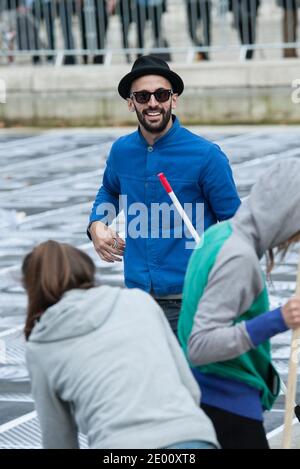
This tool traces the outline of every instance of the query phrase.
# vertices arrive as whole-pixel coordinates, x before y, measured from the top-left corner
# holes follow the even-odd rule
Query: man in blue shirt
[[[192,252],[191,240],[169,198],[156,174],[164,172],[180,202],[189,213],[192,222],[201,236],[202,232],[213,224],[232,217],[239,206],[240,202],[227,158],[218,146],[192,133],[180,125],[179,121],[172,113],[184,88],[182,80],[175,72],[171,71],[167,63],[154,56],[142,56],[135,61],[131,71],[120,81],[118,89],[120,96],[127,100],[129,112],[135,112],[139,123],[138,130],[117,140],[112,146],[103,178],[103,183],[99,190],[92,210],[88,232],[100,257],[107,262],[119,261],[124,254],[125,285],[129,288],[139,288],[152,294],[162,307],[173,330],[176,334],[184,278],[189,258]],[[126,223],[126,244],[109,225],[123,207]],[[169,214],[169,224],[165,219]]]

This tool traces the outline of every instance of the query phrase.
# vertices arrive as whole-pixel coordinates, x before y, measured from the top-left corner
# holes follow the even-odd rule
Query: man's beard
[[[143,126],[145,130],[151,133],[160,133],[164,131],[168,124],[170,120],[172,111],[172,107],[170,103],[170,107],[166,112],[164,109],[154,108],[149,108],[143,111],[144,112],[139,112],[135,106],[135,109],[136,113],[139,123]],[[162,121],[159,123],[155,123],[147,122],[145,116],[146,112],[148,111],[157,111],[161,112],[162,117]]]

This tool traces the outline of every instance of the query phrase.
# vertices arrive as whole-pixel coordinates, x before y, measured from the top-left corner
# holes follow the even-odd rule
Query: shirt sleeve
[[[245,322],[247,331],[253,344],[255,347],[279,333],[286,332],[288,328],[284,321],[282,314],[281,308],[277,308],[277,309],[264,313],[252,319]]]
[[[105,171],[104,172],[102,185],[99,190],[93,205],[89,221],[89,225],[94,221],[101,221],[107,225],[111,224],[118,214],[120,210],[119,200],[120,190],[120,185],[118,177],[113,167],[113,147],[108,159]]]
[[[213,145],[207,157],[207,162],[198,182],[202,185],[204,195],[216,217],[219,222],[230,218],[235,214],[241,203],[233,177],[231,168],[227,157],[215,143]]]

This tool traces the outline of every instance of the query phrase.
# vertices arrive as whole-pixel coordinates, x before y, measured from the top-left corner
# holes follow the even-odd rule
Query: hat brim
[[[133,71],[125,75],[121,80],[118,87],[118,91],[121,97],[125,99],[129,98],[132,82],[138,78],[142,76],[149,75],[157,75],[162,76],[170,82],[172,86],[173,92],[179,95],[183,92],[184,88],[184,84],[180,76],[171,70],[165,70],[159,67],[145,67],[139,70]]]

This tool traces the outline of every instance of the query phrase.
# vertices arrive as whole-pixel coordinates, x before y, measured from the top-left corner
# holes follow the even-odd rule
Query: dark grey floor
[[[20,265],[22,258],[35,244],[50,238],[74,244],[87,251],[95,260],[103,282],[122,285],[122,265],[104,264],[95,254],[84,233],[91,204],[101,180],[106,157],[113,139],[123,131],[65,130],[24,134],[0,133],[0,422],[0,448],[23,448],[40,446],[40,435],[37,420],[33,412],[34,406],[30,396],[28,377],[24,362],[24,342],[22,331],[26,301],[20,282]],[[206,132],[207,137],[219,143],[230,159],[241,196],[245,196],[258,177],[273,161],[291,156],[300,157],[299,137],[300,129],[289,130],[279,129],[255,129],[246,131]],[[270,286],[272,306],[277,306],[294,293],[298,253],[296,249],[289,254],[284,263],[279,263],[275,270]],[[286,381],[290,334],[286,332],[273,340],[273,357],[284,379]],[[268,431],[272,430],[283,423],[283,411],[284,401],[281,395],[273,412],[267,413],[265,424]],[[300,402],[300,387],[298,397]]]

